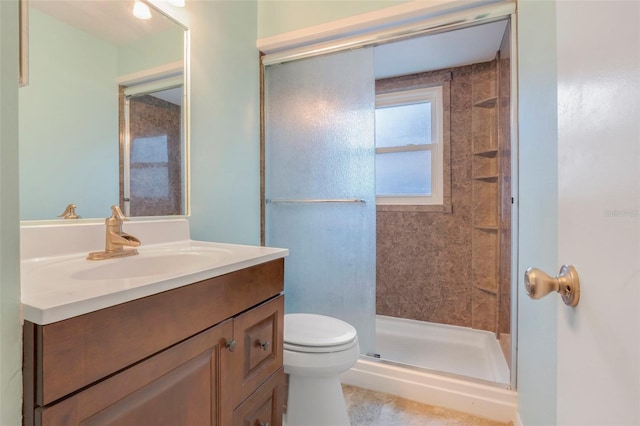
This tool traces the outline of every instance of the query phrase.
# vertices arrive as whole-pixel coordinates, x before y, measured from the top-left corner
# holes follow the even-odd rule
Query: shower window
[[[431,205],[443,203],[443,189],[442,120],[443,114],[442,87],[438,86],[376,95],[375,127],[376,161],[376,198],[379,205],[392,204]]]
[[[170,196],[170,191],[168,141],[167,134],[150,137],[141,137],[135,138],[131,141],[130,154],[130,192],[134,194],[145,194],[146,197],[153,199],[162,199]]]

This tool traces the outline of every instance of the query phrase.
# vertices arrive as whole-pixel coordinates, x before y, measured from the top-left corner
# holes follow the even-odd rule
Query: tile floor
[[[385,394],[343,384],[343,389],[352,426],[416,426],[420,425],[453,426],[503,426],[511,424],[497,422],[480,418],[467,414],[439,407],[427,405]]]

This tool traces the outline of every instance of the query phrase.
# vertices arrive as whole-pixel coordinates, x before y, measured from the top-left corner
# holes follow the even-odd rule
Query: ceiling
[[[415,37],[400,41],[380,45],[375,48],[375,78],[382,78],[448,68],[493,60],[499,48],[508,21],[497,22],[436,34]],[[167,29],[176,24],[152,8],[152,18],[148,20],[140,20],[132,15],[134,0],[102,0],[98,1],[80,0],[29,0],[29,5],[45,13],[117,45],[122,45],[154,33]]]
[[[151,93],[151,95],[157,98],[164,100],[173,104],[181,106],[183,98],[183,87],[176,87],[178,88],[169,89],[158,92]]]
[[[142,20],[134,17],[132,13],[134,0],[29,0],[29,6],[96,37],[115,45],[120,46],[173,27],[176,23],[167,18],[162,14],[151,8],[152,19]],[[155,92],[153,96],[178,105],[182,105],[182,87],[159,92]]]
[[[134,0],[29,0],[28,5],[44,13],[78,28],[83,31],[116,45],[123,45],[163,30],[168,29],[177,24],[150,7],[152,18],[147,20],[141,20],[132,15]]]
[[[495,59],[496,53],[499,49],[506,27],[507,21],[496,22],[432,35],[419,36],[401,41],[388,43],[375,47],[375,75],[377,79],[460,66],[489,61]]]

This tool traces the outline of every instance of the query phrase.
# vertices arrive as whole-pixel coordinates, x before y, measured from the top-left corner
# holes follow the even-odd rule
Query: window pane
[[[376,148],[387,147],[427,144],[431,144],[431,102],[424,103],[377,108],[375,112]]]
[[[380,154],[376,155],[376,195],[431,195],[431,151],[413,151],[411,152],[401,152]]]
[[[132,197],[155,198],[164,198],[169,197],[170,189],[168,165],[162,166],[144,166],[132,167],[130,171],[131,175],[131,191]]]

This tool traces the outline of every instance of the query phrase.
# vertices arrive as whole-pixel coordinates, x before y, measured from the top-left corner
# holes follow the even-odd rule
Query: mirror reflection
[[[132,16],[134,0],[113,1],[29,0],[29,85],[19,89],[20,141],[20,220],[55,220],[69,203],[77,204],[76,213],[83,218],[102,218],[108,215],[110,206],[118,203],[128,216],[183,215],[186,211],[186,93],[184,86],[185,28],[152,8],[150,19],[142,20]]]

